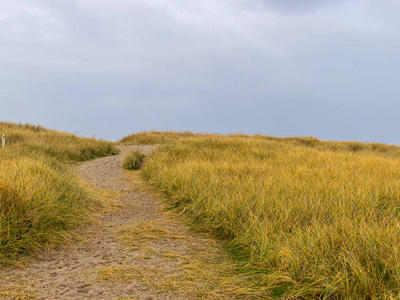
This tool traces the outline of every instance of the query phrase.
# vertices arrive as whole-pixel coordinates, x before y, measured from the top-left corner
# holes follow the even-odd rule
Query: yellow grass
[[[117,282],[126,281],[138,281],[156,290],[163,297],[167,298],[172,294],[175,298],[186,299],[269,299],[263,289],[256,286],[252,283],[261,277],[257,274],[238,274],[239,264],[228,258],[212,239],[202,237],[200,244],[197,237],[192,235],[176,221],[176,216],[164,212],[165,218],[146,221],[136,221],[118,230],[117,235],[122,242],[127,246],[127,250],[136,250],[134,258],[139,260],[148,259],[150,264],[135,264],[135,260],[131,263],[97,269],[97,280]],[[176,240],[178,247],[172,249],[161,246]],[[133,299],[140,298],[141,288]]]
[[[135,170],[140,169],[144,161],[145,155],[141,152],[137,150],[132,150],[125,156],[122,165],[122,167],[127,170]]]
[[[167,139],[157,141],[165,144],[154,153],[144,168],[146,178],[169,199],[172,206],[187,214],[217,236],[228,240],[232,251],[239,258],[248,262],[248,267],[263,274],[263,286],[272,296],[296,299],[394,299],[400,297],[400,221],[400,148],[396,146],[350,142],[326,142],[313,138],[278,138],[274,137],[233,135],[229,136],[186,135],[169,133]],[[124,139],[136,143],[136,135]],[[146,140],[144,132],[139,141]],[[150,133],[151,140],[158,134]]]
[[[72,238],[71,230],[86,224],[95,211],[101,206],[100,202],[81,184],[72,171],[69,164],[101,156],[114,154],[118,151],[110,142],[78,137],[72,134],[58,132],[53,130],[48,130],[39,126],[8,123],[2,122],[0,126],[0,134],[5,133],[7,138],[6,148],[0,150],[0,263],[15,263],[15,259],[22,254],[33,254],[43,249],[53,247]]]
[[[155,144],[159,144],[171,141],[175,141],[179,139],[183,139],[193,137],[195,136],[195,134],[191,132],[179,132],[167,131],[163,132],[155,131],[149,132],[142,132],[135,134],[130,135],[121,139],[118,143],[121,145],[134,145]],[[199,134],[196,135],[198,138]]]
[[[50,156],[55,157],[59,160],[65,162],[73,162],[84,161],[98,157],[119,153],[113,143],[92,138],[83,138],[70,133],[61,132],[44,128],[39,125],[21,124],[17,124],[6,122],[0,122],[0,134],[6,134],[7,148],[12,148],[28,154],[32,151],[43,153]]]

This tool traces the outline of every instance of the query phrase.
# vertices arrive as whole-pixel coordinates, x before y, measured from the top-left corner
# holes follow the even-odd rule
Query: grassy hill
[[[114,154],[118,151],[112,143],[91,138],[83,138],[72,134],[49,130],[40,126],[0,122],[0,136],[5,133],[7,140],[6,149],[0,149],[0,263],[11,263],[22,254],[31,254],[69,240],[73,237],[70,229],[77,228],[87,223],[94,211],[100,207],[101,203],[92,196],[88,189],[83,186],[72,171],[70,166],[75,163],[103,156]]]
[[[302,138],[281,138],[258,135],[254,136],[236,135],[196,135],[189,132],[182,133],[166,132],[150,132],[130,135],[121,140],[121,144],[134,144],[153,143],[163,145],[151,157],[144,169],[145,176],[157,190],[163,193],[173,207],[185,213],[204,228],[215,235],[226,240],[231,251],[240,259],[246,261],[250,271],[263,274],[259,283],[274,297],[283,297],[294,299],[396,299],[400,296],[400,220],[400,147],[374,143],[344,142],[325,142],[312,137]]]

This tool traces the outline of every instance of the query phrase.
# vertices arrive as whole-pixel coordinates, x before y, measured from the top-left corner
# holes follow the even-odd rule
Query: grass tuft
[[[138,150],[133,150],[129,152],[128,153],[124,158],[123,163],[122,165],[124,169],[131,170],[136,170],[142,167],[142,166],[144,162],[145,154]]]

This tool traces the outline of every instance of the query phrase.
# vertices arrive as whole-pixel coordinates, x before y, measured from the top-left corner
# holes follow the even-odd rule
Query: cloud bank
[[[397,115],[400,110],[397,63],[400,58],[398,48],[400,40],[396,31],[399,25],[400,4],[393,1],[300,1],[256,1],[222,0],[218,1],[118,0],[112,2],[103,0],[39,1],[0,1],[0,111],[2,120],[39,123],[50,127],[114,140],[131,133],[146,130],[185,130],[226,133],[241,132],[250,134],[259,133],[282,136],[314,136],[323,139],[374,141],[391,143],[399,139]]]

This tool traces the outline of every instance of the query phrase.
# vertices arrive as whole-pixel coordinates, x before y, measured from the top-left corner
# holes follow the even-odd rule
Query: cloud
[[[39,1],[0,1],[0,102],[4,118],[17,121],[41,122],[45,125],[113,138],[137,129],[174,129],[221,132],[257,132],[280,135],[313,135],[326,139],[356,139],[389,141],[397,138],[394,114],[400,107],[396,98],[400,91],[395,80],[398,76],[397,63],[400,57],[397,51],[400,41],[396,29],[399,25],[400,5],[392,1],[383,3],[375,0],[327,1],[281,1],[207,0],[203,1],[165,0],[117,0],[112,2],[103,0]]]

